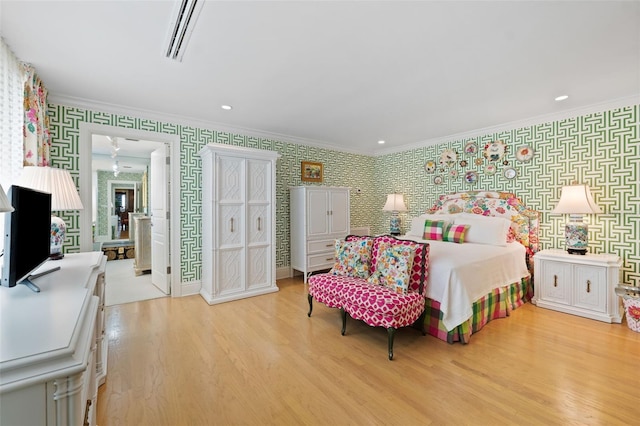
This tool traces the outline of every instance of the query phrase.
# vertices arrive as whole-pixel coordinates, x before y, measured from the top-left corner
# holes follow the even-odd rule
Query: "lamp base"
[[[565,238],[568,254],[585,255],[588,250],[588,226],[580,220],[567,223],[565,226]]]
[[[50,253],[49,260],[61,260],[64,256],[62,249],[63,244],[66,234],[66,223],[60,218],[56,216],[52,215],[51,220],[51,230],[50,249]]]
[[[394,236],[399,235],[401,235],[400,223],[400,219],[397,215],[397,212],[394,212],[390,220],[390,235]]]
[[[567,252],[570,254],[577,255],[586,255],[587,251],[587,249],[577,249],[567,248]]]

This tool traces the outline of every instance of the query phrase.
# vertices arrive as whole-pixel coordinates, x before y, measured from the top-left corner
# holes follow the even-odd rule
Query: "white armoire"
[[[199,152],[202,162],[202,282],[200,293],[209,305],[278,291],[275,279],[275,178],[276,162],[280,155],[273,151],[211,143]]]
[[[290,187],[291,269],[303,272],[305,284],[311,272],[332,268],[334,264],[335,239],[345,238],[350,232],[350,189],[342,187],[305,186]]]

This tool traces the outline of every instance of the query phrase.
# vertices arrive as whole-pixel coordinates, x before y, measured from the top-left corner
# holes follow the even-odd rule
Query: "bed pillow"
[[[422,237],[424,232],[424,226],[425,218],[421,217],[416,217],[411,219],[411,225],[410,230],[405,234],[411,236]]]
[[[423,239],[428,240],[442,240],[443,238],[444,229],[447,227],[447,223],[443,220],[436,220],[426,219],[424,225]]]
[[[442,240],[446,242],[463,243],[465,242],[466,235],[470,227],[469,225],[461,224],[455,225],[457,224],[453,224],[447,226],[444,232]]]
[[[381,285],[388,287],[397,293],[404,294],[408,293],[409,284],[415,251],[414,247],[402,244],[395,245],[384,242],[379,245],[376,261],[376,271],[366,279],[370,284]]]
[[[466,234],[465,241],[471,243],[475,243],[499,246],[507,246],[507,240],[508,232],[510,225],[510,221],[503,218],[478,215],[463,213],[459,213],[454,220],[454,224],[458,224],[469,225],[469,229]]]
[[[335,240],[335,263],[330,272],[334,275],[339,275],[362,278],[366,278],[370,276],[371,258],[371,250],[373,242],[372,238],[365,238],[352,241]]]

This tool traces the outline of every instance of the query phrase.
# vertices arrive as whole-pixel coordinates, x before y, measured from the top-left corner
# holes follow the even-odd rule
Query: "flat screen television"
[[[13,185],[8,190],[8,198],[14,208],[13,212],[5,214],[3,268],[2,272],[1,285],[11,287],[24,283],[35,291],[40,291],[29,279],[31,273],[49,258],[50,250],[51,215],[51,194],[24,187]]]

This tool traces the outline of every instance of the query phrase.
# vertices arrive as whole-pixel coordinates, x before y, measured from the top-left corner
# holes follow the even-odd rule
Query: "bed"
[[[424,214],[411,219],[411,227],[402,238],[430,242],[430,267],[427,285],[425,325],[429,334],[451,343],[457,342],[468,343],[472,334],[477,332],[493,319],[507,317],[511,311],[530,300],[533,295],[533,254],[538,251],[538,233],[539,225],[538,212],[527,208],[514,194],[506,192],[471,191],[440,196],[435,205]],[[447,224],[455,224],[466,235],[463,244],[442,241],[438,237],[440,222],[444,222],[443,229],[450,229]],[[434,229],[433,233],[425,233],[425,222]],[[448,233],[450,240],[453,233]]]

